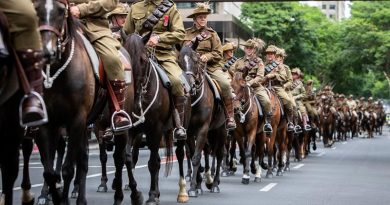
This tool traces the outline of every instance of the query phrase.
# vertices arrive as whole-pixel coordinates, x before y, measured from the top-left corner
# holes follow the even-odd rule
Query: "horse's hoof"
[[[22,202],[22,205],[34,205],[35,204],[35,200],[33,197],[31,200],[26,202]],[[0,204],[1,204],[1,203],[0,202]]]
[[[97,188],[97,192],[107,192],[108,189],[106,185],[99,185],[98,190]]]
[[[260,165],[262,169],[267,170],[268,168],[268,164],[267,164],[263,162],[262,161]]]
[[[254,182],[256,183],[260,183],[261,182],[261,178],[259,177],[255,177]]]
[[[233,172],[236,172],[237,171],[237,167],[235,167],[231,168],[232,173]]]
[[[111,188],[113,188],[111,189],[115,191],[116,189],[117,180],[118,179],[114,178],[112,184]]]
[[[203,195],[203,190],[200,188],[199,188],[196,190],[198,195]]]
[[[179,194],[177,197],[177,202],[180,203],[187,203],[189,201],[189,197],[188,194]]]
[[[198,191],[196,190],[189,190],[188,192],[188,196],[191,197],[198,197]]]
[[[248,185],[250,180],[250,178],[242,178],[242,182],[241,180],[242,184]]]
[[[220,190],[218,186],[216,186],[211,189],[211,193],[220,193]]]
[[[294,162],[297,162],[299,160],[296,158],[294,158]]]
[[[278,170],[276,176],[283,176],[283,172],[280,170]]]
[[[133,192],[131,195],[131,201],[132,205],[142,205],[143,203],[143,197],[142,192],[138,191],[134,194]]]
[[[226,171],[222,171],[224,172],[221,172],[221,177],[228,177],[229,175],[230,174]]]
[[[313,148],[314,152],[317,148],[317,147],[314,143]]]
[[[129,191],[130,189],[129,184],[126,184],[124,187],[125,192],[126,191]]]
[[[286,167],[285,166],[284,171],[288,171],[289,172],[290,171],[290,167]]]
[[[39,196],[41,197],[38,197],[37,205],[48,205],[49,204],[49,200],[44,196]]]
[[[277,168],[275,167],[271,170],[274,172],[278,171],[277,170]]]
[[[154,198],[154,199],[149,198],[146,202],[145,204],[148,205],[158,205],[159,203],[159,199],[158,198]]]
[[[211,190],[213,185],[213,183],[207,184],[209,183],[205,183],[205,184],[207,188],[207,189]]]
[[[71,198],[77,198],[78,197],[78,193],[76,192],[72,192],[71,194]]]
[[[188,182],[192,181],[190,180],[192,179],[190,175],[186,175],[185,178],[186,181]]]
[[[118,200],[114,201],[114,204],[112,205],[122,205],[122,200]]]
[[[271,172],[267,172],[266,177],[267,178],[272,178],[273,177],[273,173]]]

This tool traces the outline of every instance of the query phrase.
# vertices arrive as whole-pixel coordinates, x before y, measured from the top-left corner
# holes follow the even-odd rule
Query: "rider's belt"
[[[138,33],[144,33],[142,31],[151,31],[152,31],[154,26],[158,23],[159,19],[171,8],[174,4],[168,0],[163,0],[160,5],[158,5],[156,9],[152,12],[142,24],[142,30],[141,32]]]

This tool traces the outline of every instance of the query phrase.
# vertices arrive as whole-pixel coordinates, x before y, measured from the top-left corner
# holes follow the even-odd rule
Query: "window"
[[[329,9],[334,10],[336,9],[336,5],[332,4],[329,6]]]
[[[323,4],[322,6],[322,10],[323,8],[325,11],[326,7],[326,4]]]

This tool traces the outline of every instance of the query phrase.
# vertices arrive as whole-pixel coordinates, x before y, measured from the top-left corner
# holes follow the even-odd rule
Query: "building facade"
[[[348,10],[349,2],[347,1],[302,1],[299,3],[303,4],[317,7],[330,19],[332,19],[336,21],[339,21],[348,17],[349,15],[345,12]]]

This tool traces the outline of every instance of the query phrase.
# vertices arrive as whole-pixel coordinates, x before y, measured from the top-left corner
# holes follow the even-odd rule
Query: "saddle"
[[[95,50],[90,42],[83,34],[79,33],[78,33],[83,41],[83,43],[87,52],[93,68],[93,72],[95,76],[95,79],[98,80],[101,86],[105,87],[105,74],[103,65],[100,59]],[[121,47],[119,51],[118,51],[120,59],[124,68],[125,72],[125,78],[126,84],[130,84],[132,80],[132,74],[131,69],[130,56],[126,50],[122,47]]]

